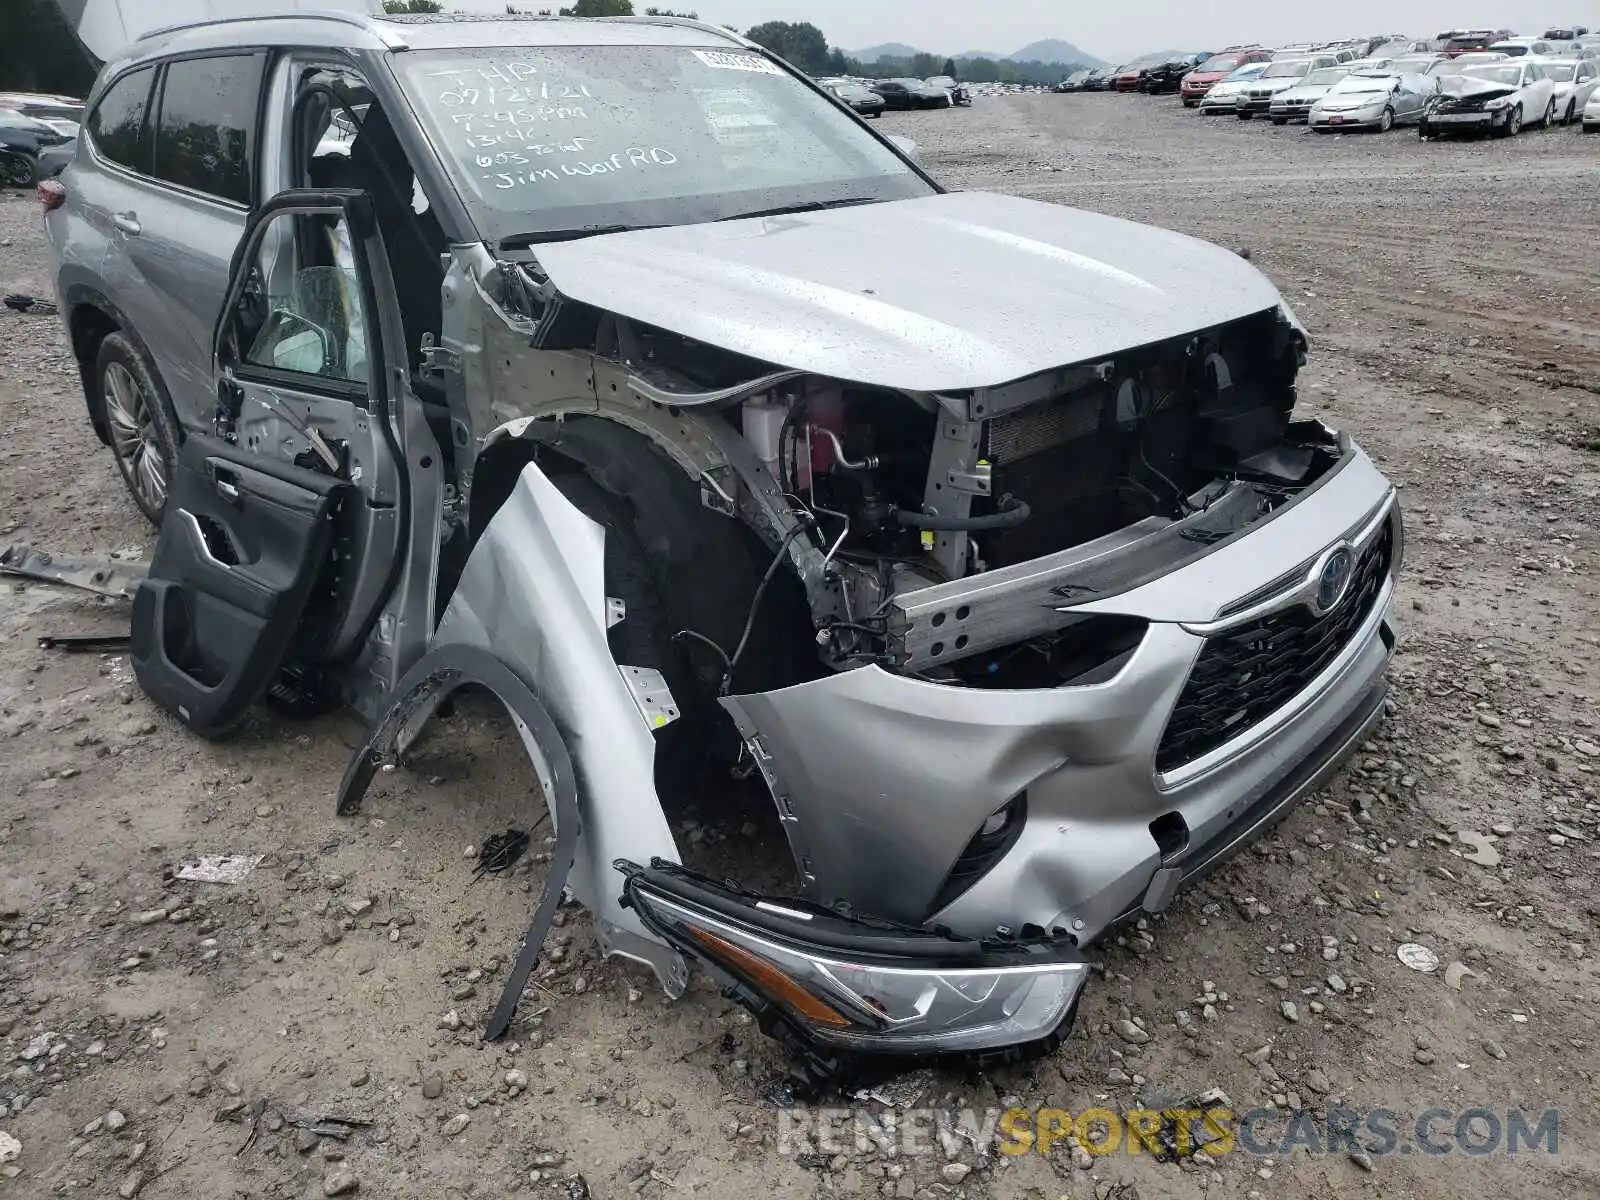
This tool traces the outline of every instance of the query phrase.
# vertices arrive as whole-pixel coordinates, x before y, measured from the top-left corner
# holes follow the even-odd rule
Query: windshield
[[[603,45],[411,51],[390,60],[435,147],[455,179],[482,234],[490,240],[603,227],[700,223],[781,207],[909,198],[929,194],[934,189],[852,117],[769,60],[752,52],[672,46]]]
[[[1515,87],[1521,85],[1522,68],[1516,65],[1490,65],[1486,64],[1464,68],[1459,74],[1470,78],[1488,81]]]
[[[1291,78],[1305,76],[1311,68],[1308,62],[1283,61],[1273,63],[1263,74],[1262,78]]]
[[[1218,55],[1207,60],[1196,68],[1197,73],[1225,73],[1234,69],[1239,63],[1241,55]]]
[[[1222,82],[1232,82],[1249,80],[1260,76],[1265,70],[1265,64],[1247,64],[1230,73]]]
[[[1308,73],[1303,80],[1303,86],[1330,86],[1338,82],[1349,73],[1345,68],[1323,68]]]

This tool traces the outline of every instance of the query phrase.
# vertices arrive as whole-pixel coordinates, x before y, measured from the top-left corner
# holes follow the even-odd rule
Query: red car
[[[1271,51],[1264,49],[1223,52],[1212,57],[1184,76],[1179,89],[1184,107],[1196,107],[1213,86],[1238,67],[1271,59]]]

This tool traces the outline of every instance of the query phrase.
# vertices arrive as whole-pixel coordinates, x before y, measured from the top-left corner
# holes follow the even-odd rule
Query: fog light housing
[[[647,869],[623,861],[614,865],[625,875],[623,903],[634,910],[645,926],[704,965],[756,1014],[768,1034],[792,1034],[806,1045],[859,1055],[906,1056],[980,1054],[1054,1046],[1068,1030],[1089,966],[1069,939],[1045,937],[980,941],[843,914],[802,901],[772,901],[657,860]]]

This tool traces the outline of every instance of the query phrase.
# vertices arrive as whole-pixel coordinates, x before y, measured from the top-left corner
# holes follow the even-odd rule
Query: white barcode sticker
[[[765,58],[756,54],[696,49],[692,52],[706,66],[718,69],[741,71],[779,75],[784,74],[780,68]]]

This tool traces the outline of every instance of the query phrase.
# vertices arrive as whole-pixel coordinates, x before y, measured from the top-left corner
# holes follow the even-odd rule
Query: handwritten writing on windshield
[[[478,165],[505,166],[507,170],[484,173],[480,178],[501,190],[544,183],[559,183],[564,179],[616,174],[632,170],[644,170],[675,165],[678,161],[677,156],[662,148],[634,146],[598,159],[584,158],[558,161],[544,167],[519,155],[494,156],[507,159],[503,162],[485,163],[481,156]],[[581,151],[583,147],[572,145],[573,152]],[[577,142],[587,139],[573,139]]]
[[[626,140],[627,132],[617,127],[591,131],[596,124],[616,125],[608,106],[586,83],[558,79],[538,64],[524,61],[474,63],[428,73],[440,82],[434,97],[458,144],[465,149],[464,162],[478,171],[481,184],[502,191],[674,166],[679,160],[677,153],[659,146],[625,145],[613,151],[600,143]]]

